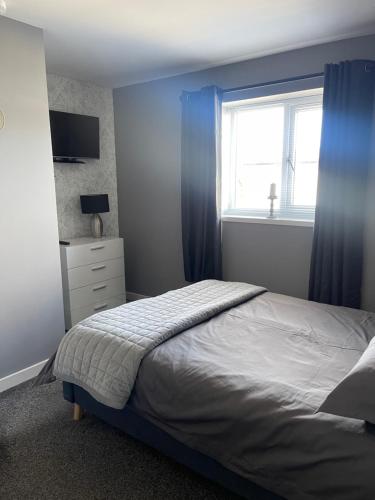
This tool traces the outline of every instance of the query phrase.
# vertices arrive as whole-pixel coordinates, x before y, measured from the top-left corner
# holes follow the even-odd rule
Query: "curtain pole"
[[[321,73],[316,73],[296,76],[283,79],[254,84],[226,89],[222,90],[225,94],[239,91],[257,88],[271,85],[287,83],[300,80],[311,79],[324,76],[324,72],[319,72]]]

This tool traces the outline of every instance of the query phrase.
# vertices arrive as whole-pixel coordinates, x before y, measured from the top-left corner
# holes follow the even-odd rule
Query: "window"
[[[222,184],[223,190],[223,215],[237,215],[257,217],[268,217],[270,204],[269,196],[271,183],[275,183],[277,198],[274,205],[276,217],[284,219],[298,219],[313,220],[315,211],[322,113],[322,88],[313,90],[233,102],[223,103],[223,126],[222,130],[223,158]]]

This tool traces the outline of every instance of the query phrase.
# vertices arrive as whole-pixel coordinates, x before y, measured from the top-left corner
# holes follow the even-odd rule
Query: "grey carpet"
[[[61,383],[56,382],[48,385],[32,388],[29,383],[0,395],[0,500],[32,500],[57,499],[61,500],[148,499],[181,499],[234,500],[239,498],[196,474],[94,417],[88,416],[78,423],[72,421],[72,405],[63,400]]]

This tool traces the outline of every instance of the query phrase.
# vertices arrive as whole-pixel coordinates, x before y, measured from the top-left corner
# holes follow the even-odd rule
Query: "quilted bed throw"
[[[54,368],[54,373],[56,377],[84,388],[99,402],[116,409],[122,409],[130,396],[142,359],[154,348],[171,337],[204,321],[227,309],[246,301],[266,291],[265,288],[243,283],[206,280],[156,297],[137,301],[93,315],[74,326],[62,340],[57,353]]]

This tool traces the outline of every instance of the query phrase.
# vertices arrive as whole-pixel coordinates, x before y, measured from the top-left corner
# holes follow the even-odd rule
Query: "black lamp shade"
[[[82,213],[87,214],[94,214],[108,212],[110,211],[109,207],[108,194],[101,194],[97,195],[80,195],[81,209]]]

